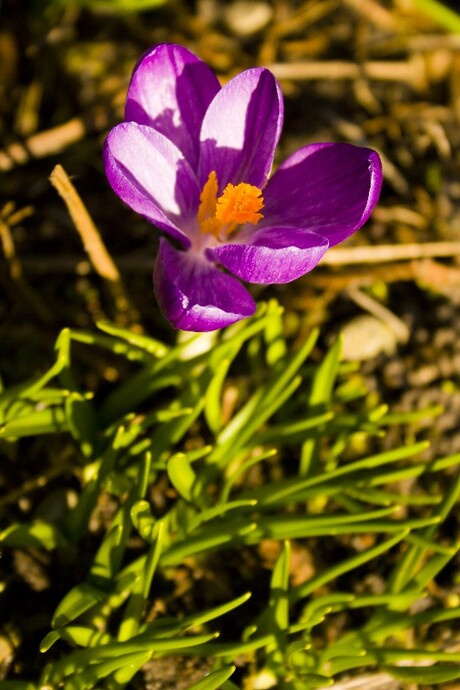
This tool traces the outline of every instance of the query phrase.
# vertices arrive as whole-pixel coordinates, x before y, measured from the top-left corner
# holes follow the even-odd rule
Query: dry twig
[[[113,299],[118,322],[126,324],[136,324],[138,328],[139,315],[137,311],[132,305],[126,291],[118,269],[107,249],[91,217],[71,181],[62,166],[56,165],[50,177],[51,182],[63,199],[70,214],[94,269],[105,282]]]
[[[19,165],[23,165],[29,162],[31,158],[41,158],[61,152],[68,146],[79,141],[84,137],[86,130],[83,120],[79,117],[76,117],[66,123],[45,131],[34,134],[29,137],[23,142],[15,142],[6,147],[3,151],[0,151],[0,172],[6,172]]]

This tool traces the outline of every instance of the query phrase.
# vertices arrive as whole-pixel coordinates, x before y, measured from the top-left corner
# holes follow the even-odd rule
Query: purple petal
[[[149,50],[141,59],[134,70],[128,91],[125,113],[125,120],[151,126],[175,143],[195,170],[198,162],[199,144],[199,134],[204,115],[210,103],[221,87],[211,68],[183,46],[163,44]]]
[[[205,183],[211,170],[216,171],[221,192],[229,182],[235,184],[246,182],[261,188],[265,185],[272,166],[275,149],[281,132],[283,117],[283,100],[280,88],[273,75],[266,69],[254,68],[237,75],[219,91],[210,105],[205,115],[200,137],[202,144],[199,174],[201,184]]]
[[[165,239],[161,239],[154,272],[154,287],[156,296],[164,316],[171,322],[174,327],[189,331],[210,331],[224,327],[253,314],[256,307],[254,300],[242,285],[233,277],[224,273],[202,256],[188,251],[179,251],[172,247]]]
[[[263,225],[292,225],[305,228],[322,235],[328,239],[331,247],[341,242],[363,225],[370,215],[378,200],[382,181],[382,172],[380,159],[377,153],[369,149],[346,144],[322,143],[307,146],[297,151],[282,164],[267,185],[264,195],[265,204]]]
[[[267,227],[253,231],[245,237],[242,232],[237,242],[207,249],[206,253],[209,258],[220,263],[233,274],[250,283],[266,284],[291,282],[314,268],[327,250],[329,245],[325,238],[302,228],[284,227]]]
[[[186,227],[192,223],[197,211],[199,199],[199,189],[195,175],[179,150],[160,133],[149,127],[132,123],[122,123],[111,130],[104,144],[104,164],[108,181],[118,196],[134,210],[165,231],[185,246],[189,246],[189,240],[179,227]]]

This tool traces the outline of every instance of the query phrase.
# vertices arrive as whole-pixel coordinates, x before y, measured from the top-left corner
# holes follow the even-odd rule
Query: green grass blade
[[[315,373],[308,402],[309,409],[316,415],[325,413],[330,402],[334,385],[338,374],[342,347],[342,341],[338,337],[325,356]],[[313,437],[304,442],[302,447],[299,470],[299,476],[304,477],[313,475],[317,472],[319,460],[319,441],[317,437]]]
[[[460,665],[447,664],[437,664],[433,666],[416,666],[412,667],[390,666],[383,666],[384,669],[396,678],[406,683],[414,683],[424,685],[433,685],[441,683],[456,681],[460,679]]]
[[[292,589],[290,596],[293,601],[297,601],[309,595],[317,589],[341,575],[354,570],[370,560],[378,557],[392,548],[402,541],[407,537],[409,530],[403,530],[384,542],[368,549],[364,552],[356,555],[344,560],[323,572],[320,573],[307,582]]]
[[[222,685],[234,673],[236,666],[230,666],[210,673],[205,677],[199,681],[189,686],[188,690],[218,690]]]
[[[59,546],[65,546],[67,541],[58,527],[50,523],[36,520],[30,524],[20,523],[12,525],[4,530],[0,534],[0,544],[5,547],[14,548],[41,548],[47,551],[53,550]]]
[[[460,34],[460,15],[443,4],[438,0],[412,0],[417,8],[429,16],[442,27],[455,34]]]
[[[176,453],[168,460],[167,467],[167,472],[169,479],[180,496],[189,502],[193,502],[195,497],[194,492],[196,485],[196,475],[187,457],[184,453]]]

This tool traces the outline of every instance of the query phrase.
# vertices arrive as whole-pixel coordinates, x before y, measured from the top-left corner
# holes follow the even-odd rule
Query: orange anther
[[[212,171],[209,175],[208,179],[203,188],[200,197],[200,203],[198,213],[198,220],[201,232],[211,234],[217,238],[223,235],[227,235],[234,231],[239,224],[248,223],[256,225],[263,216],[259,211],[264,205],[261,189],[247,183],[241,183],[236,186],[230,183],[226,187],[221,196],[217,199],[218,183],[216,172]]]

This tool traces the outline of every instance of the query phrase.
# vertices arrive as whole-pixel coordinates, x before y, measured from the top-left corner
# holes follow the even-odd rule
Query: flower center
[[[243,223],[250,223],[256,225],[263,216],[259,211],[263,208],[264,204],[262,193],[258,187],[245,183],[234,185],[230,183],[226,186],[221,196],[217,198],[218,188],[218,182],[216,172],[212,171],[209,175],[208,179],[204,186],[200,196],[200,203],[198,211],[198,220],[201,232],[210,234],[217,238],[222,235],[227,236]]]

